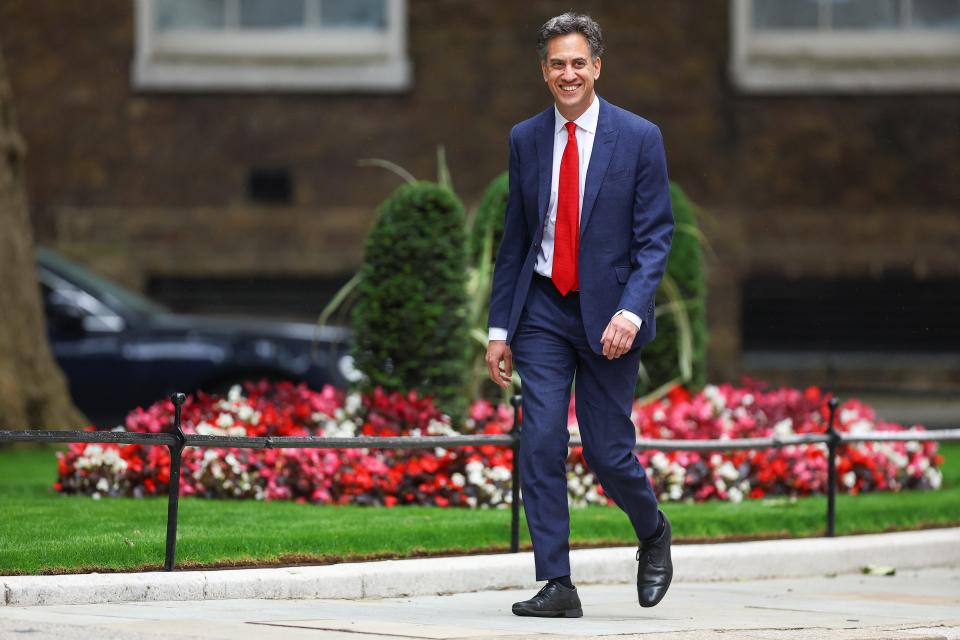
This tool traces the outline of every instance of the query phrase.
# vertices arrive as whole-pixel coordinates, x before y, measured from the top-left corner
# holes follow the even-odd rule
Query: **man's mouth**
[[[571,93],[576,91],[582,86],[578,84],[572,85],[558,85],[562,92]]]

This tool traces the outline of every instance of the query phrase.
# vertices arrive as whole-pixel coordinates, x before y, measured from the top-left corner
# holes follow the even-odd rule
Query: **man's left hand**
[[[634,323],[627,319],[621,314],[617,314],[611,319],[603,333],[601,338],[602,350],[603,355],[612,360],[621,356],[627,352],[631,347],[638,331],[638,327]]]

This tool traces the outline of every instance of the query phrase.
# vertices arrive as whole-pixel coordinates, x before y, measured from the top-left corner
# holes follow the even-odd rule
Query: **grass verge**
[[[508,549],[510,521],[509,510],[469,510],[426,507],[371,508],[348,506],[319,506],[277,502],[228,501],[181,498],[177,554],[178,568],[326,563],[350,560],[504,551]],[[162,568],[165,541],[166,499],[96,499],[56,494],[51,487],[57,471],[53,448],[0,448],[0,575],[155,570]],[[814,497],[794,500],[772,499],[739,503],[666,504],[678,543],[822,535],[825,525],[826,498]],[[935,492],[910,492],[838,497],[837,531],[840,535],[960,524],[960,442],[942,445],[944,488]],[[575,546],[635,545],[635,540],[625,516],[616,507],[590,507],[571,511],[571,540]],[[521,542],[529,546],[525,522]]]

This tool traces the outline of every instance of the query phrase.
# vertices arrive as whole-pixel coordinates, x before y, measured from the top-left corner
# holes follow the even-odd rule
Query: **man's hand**
[[[512,352],[510,348],[504,340],[490,340],[488,344],[486,359],[488,370],[491,380],[502,388],[507,389],[512,385]]]
[[[603,333],[601,338],[602,350],[603,355],[612,360],[621,356],[627,352],[630,348],[638,331],[638,327],[632,322],[626,318],[621,314],[617,314],[611,319]]]

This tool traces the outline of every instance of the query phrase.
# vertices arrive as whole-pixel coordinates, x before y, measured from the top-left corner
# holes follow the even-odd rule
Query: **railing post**
[[[517,553],[519,549],[520,482],[520,442],[521,428],[520,417],[521,395],[513,395],[511,401],[514,411],[514,418],[511,433],[513,440],[512,448],[513,454],[512,474],[511,531],[511,553]]]
[[[835,396],[828,401],[829,412],[826,432],[829,438],[827,444],[828,448],[827,509],[826,537],[835,537],[836,505],[836,497],[838,488],[837,479],[837,449],[841,439],[835,427],[836,411],[839,403]]]
[[[181,458],[185,440],[181,424],[181,408],[185,401],[185,395],[181,393],[173,393],[170,398],[176,408],[171,432],[177,440],[177,444],[168,445],[170,454],[166,548],[165,561],[164,567],[165,571],[173,571],[175,562],[176,540],[178,517],[178,510],[180,487]]]

